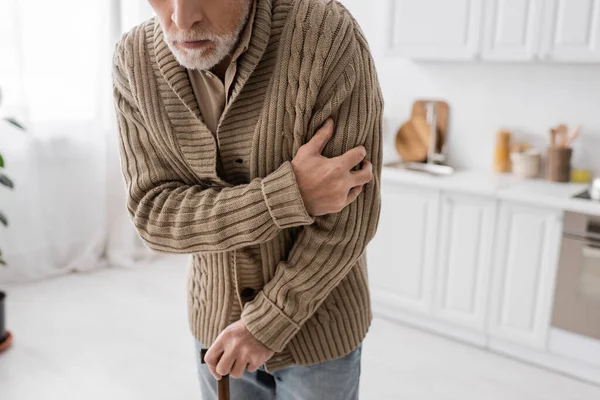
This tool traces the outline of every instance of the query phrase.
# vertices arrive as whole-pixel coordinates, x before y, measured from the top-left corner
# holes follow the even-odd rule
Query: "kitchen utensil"
[[[557,130],[553,128],[551,129],[550,130],[550,146],[555,147],[556,147],[556,137],[558,134]]]
[[[546,178],[548,181],[561,182],[569,182],[571,173],[571,165],[572,149],[565,147],[548,147],[548,158],[546,168]]]
[[[591,187],[590,188],[590,196],[592,200],[600,201],[600,178],[595,178],[592,183]]]
[[[396,135],[395,143],[396,149],[403,161],[408,162],[420,162],[425,161],[427,157],[428,147],[429,128],[424,118],[416,117],[403,124]]]
[[[567,139],[568,132],[568,128],[565,124],[561,124],[557,127],[557,131],[559,135],[559,146],[562,147],[566,147],[567,142],[568,138]]]
[[[569,133],[566,147],[571,147],[575,139],[576,140],[577,139],[581,131],[581,125],[578,125]]]
[[[512,164],[512,171],[514,175],[522,179],[539,177],[541,161],[541,153],[535,149],[531,149],[524,152],[512,152],[510,156]]]
[[[423,99],[415,101],[413,105],[411,119],[400,128],[396,135],[396,150],[404,162],[444,162],[447,144],[447,138],[449,107],[447,102]],[[430,118],[437,121],[437,128],[428,123],[428,104],[435,103],[435,116]],[[434,144],[431,144],[430,139],[434,131],[436,132]],[[433,153],[431,147],[435,147]],[[429,109],[431,114],[431,105]]]
[[[230,400],[229,376],[230,375],[224,375],[218,382],[218,400]],[[208,350],[209,349],[203,348],[200,353],[201,363],[204,364],[205,362],[205,355]]]
[[[510,148],[511,132],[503,130],[498,132],[496,139],[496,143],[494,161],[494,171],[497,173],[503,173],[510,172],[511,168],[510,157]]]

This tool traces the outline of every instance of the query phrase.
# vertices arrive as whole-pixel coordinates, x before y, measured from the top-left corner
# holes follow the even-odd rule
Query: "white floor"
[[[169,257],[146,267],[134,269],[112,269],[9,288],[8,308],[10,329],[15,336],[14,347],[0,355],[0,400],[142,400],[199,399],[195,374],[192,340],[188,332],[185,305],[185,257]],[[600,388],[560,375],[426,333],[380,319],[375,319],[364,345],[361,387],[362,400],[401,399],[570,400],[600,399]]]

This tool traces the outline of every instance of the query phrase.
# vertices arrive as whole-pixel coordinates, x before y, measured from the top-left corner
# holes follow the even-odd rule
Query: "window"
[[[0,85],[4,94],[4,101],[0,113],[15,116],[25,121],[71,121],[94,120],[111,105],[106,94],[110,89],[110,72],[115,41],[122,25],[121,16],[130,18],[148,6],[145,0],[110,1],[106,0],[0,0]]]

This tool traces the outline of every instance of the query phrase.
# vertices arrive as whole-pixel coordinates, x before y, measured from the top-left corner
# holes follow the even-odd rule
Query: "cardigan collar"
[[[158,74],[163,77],[167,84],[159,84],[157,89],[174,132],[174,140],[179,143],[179,147],[190,168],[196,175],[210,183],[210,179],[223,186],[232,186],[224,177],[220,177],[217,171],[218,155],[218,135],[212,133],[203,121],[192,86],[187,69],[178,62],[166,43],[162,29],[158,20],[155,16],[148,37],[150,47]],[[264,55],[270,40],[272,21],[272,0],[256,0],[256,5],[252,32],[247,50],[238,58],[238,65],[237,72],[232,85],[233,91],[220,119],[217,131],[227,117],[236,118],[229,111],[248,80]],[[193,131],[196,139],[194,145],[190,145],[190,131]],[[198,161],[198,154],[202,154],[201,161]]]
[[[238,58],[238,70],[233,84],[234,88],[231,99],[228,103],[233,103],[240,91],[251,75],[262,57],[268,45],[271,30],[272,0],[256,0],[256,11],[254,15],[253,27],[247,50]],[[180,65],[166,43],[163,31],[158,20],[154,16],[153,43],[154,53],[159,70],[171,89],[179,99],[197,119],[201,119],[199,108],[196,101],[186,68]],[[223,113],[226,113],[228,106]]]

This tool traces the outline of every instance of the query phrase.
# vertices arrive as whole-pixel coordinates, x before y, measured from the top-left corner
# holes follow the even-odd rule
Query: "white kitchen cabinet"
[[[485,329],[492,256],[492,250],[496,213],[496,201],[490,198],[458,194],[441,194],[440,246],[437,255],[437,274],[434,307],[434,315],[438,318],[483,333]]]
[[[501,61],[526,61],[533,60],[537,57],[539,48],[541,24],[543,12],[543,0],[486,0],[484,7],[484,23],[482,53],[482,60]]]
[[[547,0],[544,15],[544,28],[541,52],[541,56],[544,60],[551,61],[576,62],[600,62],[600,0]]]
[[[488,325],[489,332],[492,337],[533,348],[543,349],[546,345],[546,340],[550,324],[552,300],[557,261],[560,244],[562,211],[502,201],[499,213],[491,291],[491,304]]]
[[[474,59],[479,51],[481,34],[482,8],[483,0],[388,0],[390,9],[389,16],[391,26],[389,30],[391,53],[398,56],[425,60],[467,60]]]
[[[387,30],[390,54],[417,60],[450,61],[455,60],[514,61],[575,62],[600,63],[600,0],[388,0],[387,15],[381,16],[391,24]]]
[[[582,187],[575,185],[516,180],[504,177],[498,180],[488,174],[458,171],[452,176],[435,177],[401,169],[394,162],[382,170],[382,209],[377,234],[367,247],[368,271],[374,313],[431,332],[490,350],[600,384],[600,367],[594,358],[600,349],[597,343],[550,326],[564,210],[587,212],[600,215],[600,208],[570,198]],[[488,180],[492,181],[490,185],[481,185]]]
[[[367,253],[371,291],[374,302],[402,309],[406,311],[429,314],[431,311],[433,284],[434,279],[433,275],[438,217],[439,191],[403,185],[384,181],[382,187],[382,208],[377,233],[368,246]]]

